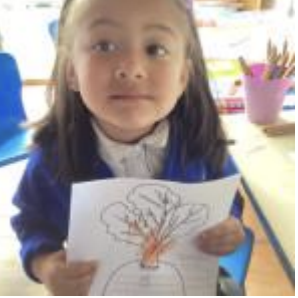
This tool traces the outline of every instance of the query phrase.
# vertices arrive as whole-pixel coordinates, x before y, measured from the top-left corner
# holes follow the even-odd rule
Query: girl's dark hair
[[[52,76],[55,85],[48,87],[48,99],[51,105],[49,112],[36,126],[36,132],[34,138],[34,144],[43,148],[48,162],[52,165],[57,176],[66,181],[75,181],[87,179],[92,176],[92,169],[83,156],[95,154],[96,148],[96,139],[90,121],[90,113],[84,105],[78,92],[74,92],[67,87],[65,71],[65,66],[68,54],[64,44],[64,27],[74,0],[66,0],[62,8],[59,23],[59,34],[57,44],[57,54]],[[187,40],[187,55],[192,64],[188,86],[169,117],[171,126],[171,133],[175,132],[180,137],[181,151],[181,162],[183,166],[199,158],[204,160],[215,175],[220,175],[227,153],[227,142],[220,122],[218,113],[209,87],[206,69],[203,57],[203,53],[192,13],[183,0],[173,0],[178,4],[181,10],[185,15],[186,24],[189,32]]]

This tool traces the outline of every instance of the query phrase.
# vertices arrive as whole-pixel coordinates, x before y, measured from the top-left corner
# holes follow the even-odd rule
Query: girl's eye
[[[93,46],[93,50],[100,52],[106,53],[113,52],[117,50],[117,48],[116,44],[113,43],[108,41],[102,41]]]
[[[163,57],[167,55],[168,53],[167,49],[165,47],[158,44],[147,45],[146,51],[149,56],[156,57]]]

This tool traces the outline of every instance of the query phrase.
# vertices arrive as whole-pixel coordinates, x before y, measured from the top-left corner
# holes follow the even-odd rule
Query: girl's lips
[[[153,97],[147,94],[115,94],[110,96],[108,96],[112,99],[117,100],[129,100],[146,99],[152,99]]]

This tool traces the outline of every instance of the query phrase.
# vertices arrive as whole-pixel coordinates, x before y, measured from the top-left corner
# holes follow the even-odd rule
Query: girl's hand
[[[45,254],[37,257],[33,260],[32,267],[34,275],[45,285],[52,295],[65,296],[75,296],[88,295],[89,289],[97,267],[96,262],[78,262],[66,263],[66,254],[64,250],[58,251],[59,252]]]
[[[200,250],[206,253],[218,256],[222,256],[229,253],[233,251],[243,242],[245,235],[244,229],[242,223],[235,217],[232,216],[227,219],[219,224],[201,233],[196,240],[196,244]]]

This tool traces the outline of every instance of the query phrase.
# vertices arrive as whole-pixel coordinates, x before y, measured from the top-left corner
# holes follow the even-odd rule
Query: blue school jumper
[[[71,184],[64,184],[56,179],[44,160],[43,150],[39,148],[32,152],[28,164],[17,191],[13,199],[13,203],[19,208],[19,213],[12,218],[12,226],[16,233],[21,243],[21,256],[24,268],[29,277],[36,280],[31,271],[30,265],[32,258],[41,253],[46,252],[53,252],[59,250],[64,246],[68,233],[70,208]],[[201,159],[190,164],[184,169],[181,168],[178,157],[179,155],[178,151],[180,147],[171,142],[162,173],[158,178],[164,180],[184,182],[201,182],[221,178],[214,176]],[[94,154],[95,159],[87,156],[86,162],[92,166],[94,173],[90,180],[114,178],[114,176],[109,167]],[[222,177],[232,175],[238,172],[236,167],[231,158],[228,158],[224,167]],[[240,200],[235,198],[231,211],[234,216],[240,218],[242,211],[242,205]]]

